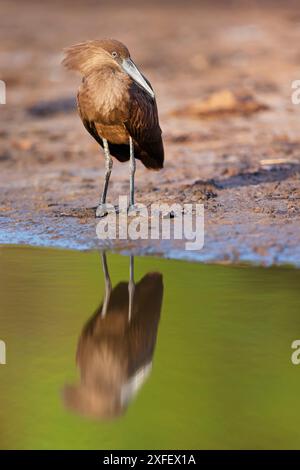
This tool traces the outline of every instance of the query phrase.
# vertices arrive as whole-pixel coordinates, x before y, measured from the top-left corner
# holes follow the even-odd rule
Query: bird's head
[[[110,66],[118,69],[129,75],[134,82],[143,89],[154,99],[155,95],[150,85],[138,69],[132,60],[129,52],[126,46],[119,41],[112,39],[104,39],[100,40],[87,41],[70,47],[64,50],[65,56],[62,64],[69,69],[76,70],[80,72],[84,76],[96,71],[105,66]]]

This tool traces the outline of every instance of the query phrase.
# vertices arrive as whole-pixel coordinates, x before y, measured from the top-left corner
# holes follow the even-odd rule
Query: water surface
[[[107,253],[107,267],[112,286],[110,297],[105,290],[105,277],[100,253],[4,246],[0,250],[0,339],[6,343],[6,365],[0,365],[0,449],[59,448],[78,449],[285,448],[300,448],[299,406],[300,368],[291,363],[291,342],[300,337],[300,272],[289,268],[267,268],[211,266],[146,257],[134,259],[134,285],[130,282],[130,258]]]

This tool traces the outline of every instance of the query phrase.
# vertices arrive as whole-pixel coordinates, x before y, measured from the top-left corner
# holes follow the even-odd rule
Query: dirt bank
[[[137,201],[148,203],[155,202],[203,202],[205,206],[205,246],[200,252],[189,252],[184,249],[184,242],[154,241],[109,243],[109,248],[206,261],[230,262],[251,261],[267,264],[278,263],[300,264],[300,140],[299,135],[300,107],[291,104],[291,81],[300,79],[298,46],[300,39],[300,8],[293,3],[232,2],[228,3],[174,2],[136,4],[89,2],[26,2],[26,7],[20,2],[3,0],[0,34],[1,79],[7,83],[7,104],[0,107],[0,243],[22,243],[81,248],[90,248],[101,245],[95,234],[96,221],[94,211],[100,193],[104,169],[102,154],[97,145],[84,129],[74,109],[74,97],[79,79],[60,67],[61,49],[69,44],[90,38],[108,36],[118,38],[127,44],[135,60],[155,87],[166,149],[166,167],[159,173],[146,171],[139,163],[137,171]],[[111,202],[128,191],[128,165],[115,163],[109,193]]]

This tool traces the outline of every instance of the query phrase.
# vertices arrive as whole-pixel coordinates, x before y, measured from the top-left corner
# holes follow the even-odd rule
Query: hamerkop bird
[[[126,46],[117,40],[109,39],[86,41],[65,50],[65,56],[63,63],[67,68],[80,72],[83,77],[77,96],[77,101],[79,114],[86,129],[104,149],[105,161],[105,180],[100,202],[96,212],[96,216],[104,216],[111,210],[111,206],[106,205],[106,198],[113,162],[111,155],[121,162],[130,161],[130,190],[129,213],[134,213],[134,178],[136,167],[135,158],[139,159],[149,169],[158,170],[163,167],[164,157],[164,152],[155,97],[152,87],[148,80],[143,76],[134,63]]]
[[[122,415],[148,377],[151,371],[163,296],[163,282],[161,273],[148,273],[135,286],[133,274],[133,257],[131,260],[130,279],[129,283],[121,282],[112,290],[105,254],[101,254],[105,278],[105,296],[103,302],[84,327],[79,340],[76,359],[80,370],[80,385],[67,385],[64,389],[64,402],[67,408],[82,415],[97,419],[112,419]]]

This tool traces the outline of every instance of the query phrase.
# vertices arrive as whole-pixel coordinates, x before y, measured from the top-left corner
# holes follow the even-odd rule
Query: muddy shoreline
[[[279,3],[271,10],[267,4],[232,2],[230,7],[219,4],[217,18],[214,5],[189,1],[185,9],[178,2],[148,5],[139,10],[132,1],[126,10],[117,8],[115,3],[106,7],[95,2],[47,3],[47,16],[44,7],[33,1],[27,1],[22,17],[18,14],[19,2],[4,0],[0,32],[1,79],[7,83],[7,104],[0,107],[0,244],[21,244],[80,249],[106,248],[116,251],[155,255],[204,262],[272,264],[300,266],[300,107],[291,103],[291,82],[300,78],[299,72],[300,8],[293,2]],[[79,79],[60,67],[61,48],[84,39],[102,36],[118,37],[132,49],[135,60],[154,85],[156,91],[166,152],[165,168],[160,172],[149,172],[138,163],[136,178],[136,202],[151,203],[203,203],[205,208],[205,245],[200,252],[185,251],[185,241],[148,241],[102,243],[96,238],[94,208],[98,202],[104,171],[104,161],[98,146],[85,131],[74,109],[74,98]],[[116,202],[119,194],[128,194],[128,165],[115,162],[109,193],[109,202]],[[93,9],[85,7],[90,3]]]

